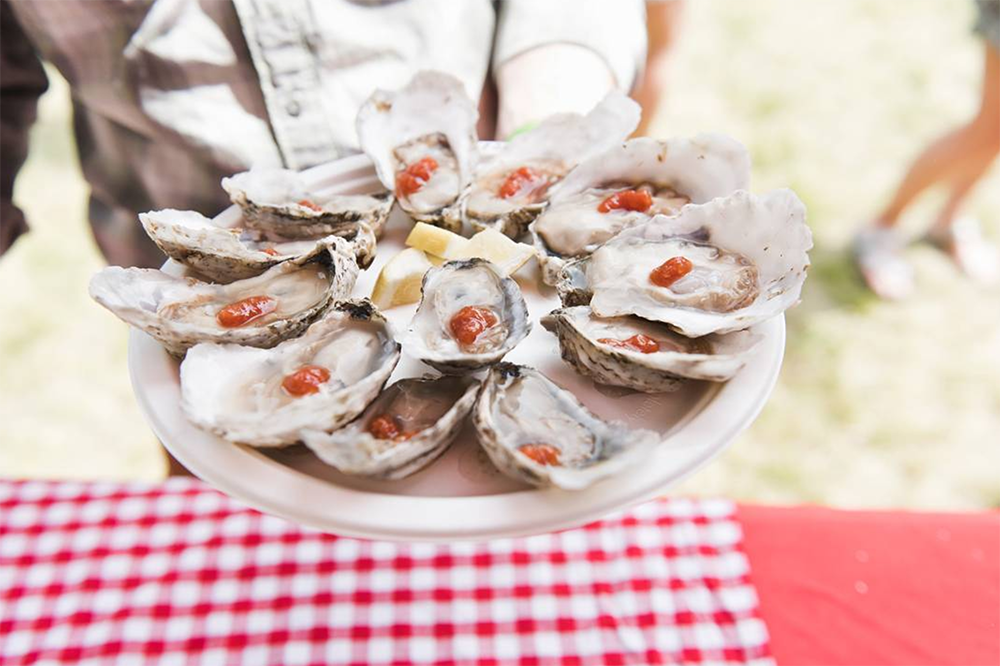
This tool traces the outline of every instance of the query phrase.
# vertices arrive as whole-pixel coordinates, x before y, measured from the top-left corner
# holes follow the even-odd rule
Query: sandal
[[[924,236],[923,240],[945,253],[952,259],[963,273],[973,280],[982,284],[995,284],[1000,282],[1000,252],[983,236],[979,222],[974,218],[961,216],[944,229],[933,229]]]
[[[900,300],[910,295],[914,288],[914,278],[912,266],[902,257],[902,250],[905,244],[894,229],[871,227],[860,232],[855,236],[852,246],[852,254],[855,264],[868,288],[881,298],[889,300]]]

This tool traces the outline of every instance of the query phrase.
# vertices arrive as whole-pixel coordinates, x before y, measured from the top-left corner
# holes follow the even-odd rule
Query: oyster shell
[[[659,434],[645,430],[631,430],[621,423],[603,421],[590,412],[571,392],[563,389],[535,369],[501,362],[489,370],[473,412],[473,419],[481,444],[494,464],[506,475],[537,486],[554,486],[566,489],[582,489],[633,464],[660,442]]]
[[[403,379],[387,387],[359,418],[346,426],[331,433],[306,429],[302,434],[303,441],[321,459],[344,473],[390,479],[404,478],[424,468],[444,453],[457,436],[474,404],[479,388],[479,380],[457,377],[426,377]]]
[[[234,442],[263,447],[284,446],[300,441],[303,429],[333,430],[353,419],[377,396],[399,360],[399,348],[385,319],[368,300],[338,302],[300,337],[283,342],[272,349],[260,349],[229,344],[203,343],[190,349],[180,368],[181,406],[188,418],[200,427]]]
[[[276,264],[313,255],[332,243],[326,238],[313,240],[279,241],[257,240],[255,235],[241,229],[220,227],[211,220],[196,212],[167,209],[139,214],[139,218],[147,234],[167,256],[213,281],[225,283],[259,275]],[[374,260],[375,236],[365,223],[357,223],[345,248],[350,248],[361,267],[366,267]]]
[[[813,245],[802,202],[789,190],[779,190],[758,197],[744,191],[700,205],[688,205],[674,218],[659,216],[646,223],[624,230],[585,259],[569,263],[562,271],[560,295],[580,305],[589,290],[592,294],[589,304],[596,316],[609,317],[633,314],[648,320],[664,322],[688,337],[741,330],[779,314],[798,302],[809,264],[808,251]],[[662,269],[666,263],[685,262],[689,271],[666,286],[655,284],[650,277],[654,269]]]
[[[587,305],[555,310],[540,320],[543,326],[558,337],[563,359],[578,371],[599,383],[624,387],[643,392],[673,391],[684,378],[721,382],[729,379],[744,366],[763,337],[748,330],[688,339],[674,332],[664,324],[648,321],[632,316],[605,318],[595,317]]]
[[[465,260],[455,260],[428,271],[423,278],[421,299],[403,344],[404,350],[410,355],[446,374],[460,374],[477,370],[497,362],[530,332],[531,324],[522,294],[516,282],[487,260],[474,258]],[[474,328],[465,328],[463,322]]]
[[[205,282],[192,278],[179,278],[154,269],[107,267],[96,274],[90,281],[90,296],[128,324],[142,330],[157,340],[174,356],[182,357],[189,347],[202,342],[232,343],[257,347],[271,347],[288,338],[296,336],[324,312],[332,300],[349,296],[359,272],[353,255],[341,238],[330,237],[312,254],[280,263],[258,276],[222,285]]]
[[[312,239],[333,234],[350,238],[355,235],[357,225],[363,222],[369,226],[376,236],[380,236],[394,200],[390,192],[374,194],[325,194],[310,192],[302,175],[294,170],[275,168],[254,168],[248,171],[222,179],[221,184],[233,203],[241,208],[245,227],[273,239]]]
[[[744,146],[730,137],[719,134],[702,134],[692,138],[675,138],[663,141],[649,138],[637,138],[615,146],[582,162],[552,192],[549,205],[529,227],[541,260],[543,281],[555,286],[564,259],[587,255],[622,230],[649,220],[656,215],[674,215],[687,203],[700,204],[750,186],[750,157]]]
[[[471,186],[463,196],[461,206],[463,217],[476,229],[492,228],[516,239],[524,234],[529,224],[548,203],[551,188],[580,162],[624,140],[639,125],[640,107],[623,94],[616,91],[609,94],[585,116],[577,114],[559,114],[549,117],[533,129],[518,135],[505,144],[497,154],[479,163]]]
[[[437,225],[456,232],[461,230],[461,220],[455,205],[461,193],[469,182],[478,154],[476,131],[478,110],[457,78],[440,72],[421,71],[406,86],[397,92],[377,90],[362,106],[357,115],[357,132],[361,148],[373,161],[379,178],[386,188],[395,194],[400,207],[415,220]],[[415,171],[425,158],[430,160],[425,171]]]

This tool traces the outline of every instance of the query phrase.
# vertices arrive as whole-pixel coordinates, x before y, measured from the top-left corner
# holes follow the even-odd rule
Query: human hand
[[[553,114],[566,112],[587,113],[611,90],[616,87],[615,77],[604,59],[591,49],[571,43],[557,43],[530,49],[508,60],[498,68],[496,75],[499,103],[496,138],[502,141],[521,128],[537,122]]]

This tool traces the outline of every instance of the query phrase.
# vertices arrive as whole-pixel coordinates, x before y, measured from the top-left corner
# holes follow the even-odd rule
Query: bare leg
[[[975,218],[957,216],[959,209],[982,176],[982,171],[966,178],[954,182],[948,198],[926,238],[930,242],[949,255],[963,273],[974,280],[984,284],[994,284],[1000,281],[1000,252],[984,238],[978,222]],[[983,169],[989,166],[989,159]]]
[[[889,227],[894,225],[905,208],[922,192],[933,185],[947,183],[953,191],[936,224],[947,225],[968,193],[989,167],[1000,150],[1000,54],[990,45],[986,45],[983,94],[979,112],[968,124],[950,132],[933,143],[917,158],[904,178],[891,202],[875,220],[880,226]]]
[[[1000,151],[1000,56],[995,48],[987,44],[985,50],[984,83],[979,113],[967,124],[950,132],[933,143],[917,157],[899,186],[891,202],[876,218],[873,226],[860,231],[855,239],[853,252],[856,263],[869,287],[882,298],[903,298],[913,290],[912,269],[901,255],[902,243],[894,228],[901,214],[921,192],[935,185],[947,185],[949,192],[948,200],[939,214],[929,235],[950,254],[968,274],[976,274],[988,280],[996,273],[997,263],[991,255],[991,248],[985,247],[975,228],[952,229],[957,211]]]
[[[939,212],[931,229],[931,234],[947,232],[948,227],[952,225],[961,206],[978,181],[985,169],[975,177],[969,177],[956,180],[952,183],[949,196]],[[985,166],[989,167],[989,161]]]
[[[648,45],[646,64],[643,76],[632,95],[642,108],[642,118],[635,134],[641,136],[647,135],[651,124],[662,101],[664,93],[664,82],[672,48],[674,44],[683,9],[683,0],[674,0],[667,2],[646,2]]]

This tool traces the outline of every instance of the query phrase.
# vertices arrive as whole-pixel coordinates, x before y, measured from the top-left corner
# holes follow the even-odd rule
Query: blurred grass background
[[[973,4],[951,0],[754,0],[699,0],[687,3],[680,39],[667,83],[668,96],[653,133],[662,136],[712,130],[729,133],[747,143],[755,163],[754,190],[792,186],[806,202],[817,245],[802,304],[790,314],[786,363],[775,395],[757,422],[724,456],[685,482],[676,492],[725,495],[751,501],[959,509],[1000,506],[1000,295],[962,279],[943,256],[920,246],[910,252],[918,271],[919,295],[903,304],[878,303],[863,290],[844,251],[854,230],[887,199],[909,161],[929,140],[972,115],[980,99],[982,45],[970,32]],[[87,279],[103,264],[85,221],[87,188],[80,175],[73,146],[68,90],[51,69],[52,88],[42,101],[40,121],[33,130],[31,156],[18,181],[15,196],[34,226],[0,262],[0,433],[0,476],[157,479],[166,471],[158,445],[137,411],[126,373],[126,327],[87,298]],[[979,216],[993,240],[1000,236],[1000,171],[996,167],[971,198],[968,212]],[[907,217],[906,226],[917,236],[941,200],[932,193]]]

